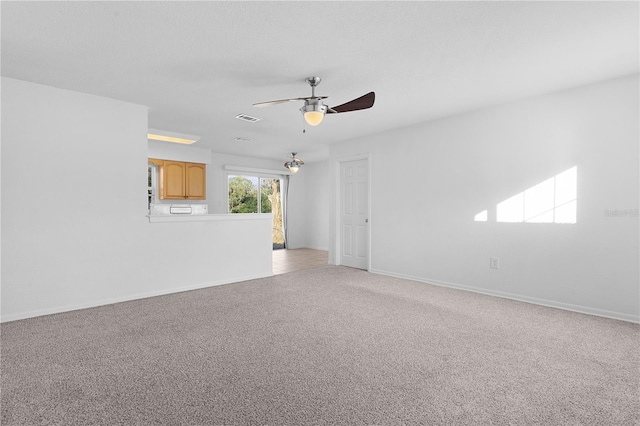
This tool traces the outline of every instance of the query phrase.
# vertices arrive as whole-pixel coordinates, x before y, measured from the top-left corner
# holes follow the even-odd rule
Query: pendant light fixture
[[[305,164],[304,163],[303,161],[295,157],[297,153],[293,152],[291,156],[291,161],[287,161],[284,165],[290,172],[294,174],[297,173],[301,165]]]

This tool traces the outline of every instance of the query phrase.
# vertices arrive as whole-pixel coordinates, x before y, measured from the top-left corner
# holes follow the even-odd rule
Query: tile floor
[[[298,249],[286,250],[273,250],[273,271],[274,275],[300,270],[310,269],[328,265],[328,252],[319,250],[307,249]]]

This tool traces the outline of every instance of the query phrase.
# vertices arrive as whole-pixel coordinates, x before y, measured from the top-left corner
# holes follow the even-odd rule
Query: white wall
[[[329,242],[329,217],[331,204],[330,199],[331,178],[329,180],[330,172],[330,161],[324,161],[305,165],[304,171],[305,175],[305,187],[306,199],[305,206],[306,228],[306,247],[318,250],[328,250]]]
[[[639,98],[638,75],[627,77],[419,125],[331,146],[332,169],[340,157],[371,153],[372,192],[371,243],[371,271],[413,278],[420,280],[634,321],[639,320],[639,234],[638,217],[607,217],[604,210],[636,210],[639,206]],[[496,204],[573,166],[578,168],[577,223],[572,225],[548,224],[495,223]],[[473,216],[484,209],[489,209],[489,222],[475,222]],[[489,269],[490,256],[500,257],[500,269]],[[330,249],[335,243],[336,223],[332,219]],[[334,261],[335,253],[331,248],[329,261]]]
[[[287,249],[294,249],[307,248],[307,234],[308,230],[306,212],[307,195],[306,184],[307,182],[306,163],[297,173],[290,176],[289,183],[288,199],[287,238]]]
[[[288,247],[292,249],[307,248],[318,250],[328,250],[329,232],[330,197],[329,160],[306,164],[296,174],[291,176],[290,180],[289,201],[289,238]]]
[[[178,223],[149,223],[146,217],[147,107],[6,78],[2,78],[2,249],[1,305],[3,321],[97,305],[147,296],[271,275],[271,221],[269,217],[244,220]]]

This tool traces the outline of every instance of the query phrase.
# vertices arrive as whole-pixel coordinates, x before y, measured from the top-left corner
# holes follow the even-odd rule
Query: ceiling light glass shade
[[[305,105],[300,109],[304,116],[305,120],[308,124],[312,126],[316,126],[320,124],[323,120],[327,107],[326,105],[322,104],[321,99],[313,99],[305,102]]]
[[[304,117],[307,123],[312,126],[316,126],[320,124],[323,121],[324,115],[323,113],[316,111],[305,112]]]
[[[292,173],[294,174],[297,173],[301,165],[301,162],[295,160],[298,160],[296,159],[293,160],[285,163],[285,167]]]

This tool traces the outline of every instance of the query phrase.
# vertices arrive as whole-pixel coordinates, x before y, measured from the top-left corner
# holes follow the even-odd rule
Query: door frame
[[[334,212],[335,227],[334,232],[334,265],[341,265],[341,255],[342,231],[340,221],[341,203],[342,205],[341,188],[341,167],[342,163],[360,160],[366,160],[368,169],[367,176],[367,190],[368,198],[367,213],[368,217],[367,238],[367,271],[370,271],[372,262],[371,249],[372,209],[371,211],[372,199],[371,183],[372,169],[371,153],[362,154],[337,158],[333,160],[334,178],[335,183],[334,190],[335,194],[334,201],[335,205]]]

